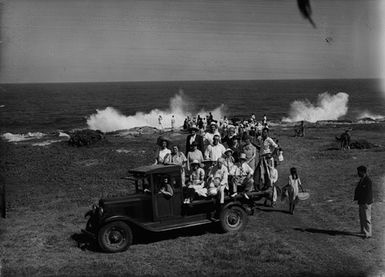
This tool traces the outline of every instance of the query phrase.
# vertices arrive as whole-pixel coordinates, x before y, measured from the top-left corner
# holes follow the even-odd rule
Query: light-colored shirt
[[[271,167],[270,172],[271,183],[274,184],[278,181],[278,170],[276,168],[272,168]]]
[[[165,158],[164,157],[165,163],[170,164],[183,165],[187,160],[185,156],[182,152],[178,152],[177,154],[172,154],[174,153],[167,154]]]
[[[278,148],[278,146],[274,141],[274,140],[269,137],[267,137],[264,141],[262,137],[259,137],[258,140],[260,148],[260,156],[271,153],[270,147],[277,148]]]
[[[299,177],[296,179],[295,179],[290,175],[288,179],[288,183],[292,188],[292,196],[290,193],[289,196],[292,199],[290,200],[295,200],[298,195],[299,191],[299,185],[301,185],[301,182]]]
[[[249,145],[245,145],[243,148],[243,151],[246,155],[247,161],[250,167],[253,169],[255,168],[255,159],[257,151],[256,147],[254,145],[250,144]]]
[[[235,163],[234,158],[235,157],[231,156],[229,157],[225,157],[224,165],[225,165],[230,175],[231,175],[232,170],[235,165],[233,164]]]
[[[188,170],[189,168],[190,170],[190,165],[192,161],[197,160],[201,163],[204,159],[202,152],[200,150],[196,149],[197,150],[188,152],[187,157]]]
[[[239,177],[245,178],[246,177],[250,174],[251,176],[254,172],[250,166],[245,162],[243,162],[240,166],[236,166],[233,168],[232,175]]]
[[[205,158],[212,161],[216,161],[224,155],[226,149],[225,148],[221,143],[216,144],[218,145],[208,145],[205,152]]]
[[[225,165],[222,165],[220,168],[217,166],[212,167],[209,173],[209,177],[213,178],[220,178],[220,184],[222,185],[226,185],[228,182],[228,171]]]
[[[220,134],[218,130],[214,130],[216,131],[214,133],[208,132],[205,133],[204,138],[205,143],[209,145],[213,145],[213,139],[215,135],[218,135],[220,138]]]
[[[165,160],[165,158],[167,154],[171,154],[171,150],[167,148],[161,150],[159,150],[158,155],[156,159],[157,159],[157,163],[159,164],[163,164]]]
[[[190,145],[195,141],[196,135],[195,133],[194,135],[190,137],[189,145],[190,143]]]
[[[194,185],[198,184],[204,181],[205,173],[203,169],[202,168],[198,168],[197,170],[191,172],[190,177],[190,179],[193,184]]]

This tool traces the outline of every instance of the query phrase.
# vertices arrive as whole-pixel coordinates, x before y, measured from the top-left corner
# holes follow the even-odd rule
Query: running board
[[[220,221],[217,219],[214,218],[210,219],[205,219],[186,224],[186,222],[183,222],[171,225],[164,226],[160,228],[156,228],[155,226],[144,225],[142,226],[149,230],[155,232],[160,232],[172,230],[185,228],[202,225],[208,224]]]

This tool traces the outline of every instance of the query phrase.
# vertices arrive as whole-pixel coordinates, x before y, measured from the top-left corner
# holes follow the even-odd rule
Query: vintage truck
[[[162,232],[182,228],[218,222],[223,232],[236,232],[244,229],[248,221],[248,215],[252,215],[254,200],[262,198],[260,193],[248,193],[248,197],[239,195],[233,198],[225,196],[225,203],[221,205],[216,197],[195,200],[188,204],[184,204],[185,190],[182,185],[181,176],[181,167],[176,165],[149,165],[130,170],[127,179],[129,186],[135,188],[131,194],[124,197],[100,199],[98,205],[93,205],[92,209],[85,214],[89,217],[86,227],[82,232],[96,239],[101,249],[107,252],[118,252],[126,250],[132,243],[134,234],[133,230],[146,230],[154,232]],[[172,197],[168,197],[160,192],[162,179],[167,177],[174,192]]]

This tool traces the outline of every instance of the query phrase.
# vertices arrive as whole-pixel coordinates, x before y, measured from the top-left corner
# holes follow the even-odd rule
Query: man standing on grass
[[[359,208],[359,214],[361,230],[360,232],[365,238],[369,238],[372,236],[371,215],[371,207],[373,202],[372,187],[372,182],[367,175],[367,168],[364,166],[359,166],[357,169],[358,176],[361,178],[355,190],[354,196],[354,200],[358,202]]]

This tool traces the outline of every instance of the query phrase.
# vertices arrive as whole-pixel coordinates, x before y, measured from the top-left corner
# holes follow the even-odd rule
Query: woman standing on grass
[[[296,169],[297,168],[293,167],[290,170],[290,175],[288,180],[288,184],[284,187],[284,191],[286,191],[289,199],[289,211],[292,215],[294,212],[294,210],[298,200],[299,186],[303,191],[301,184],[301,182]]]

